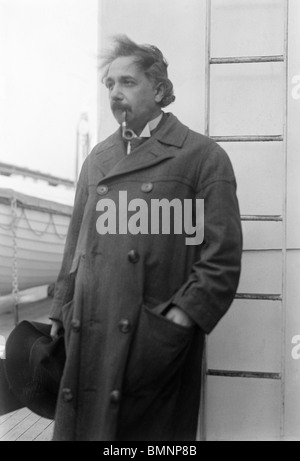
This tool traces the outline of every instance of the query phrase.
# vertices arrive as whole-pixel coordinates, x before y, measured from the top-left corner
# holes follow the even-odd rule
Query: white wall
[[[300,395],[299,391],[300,375],[300,354],[294,355],[293,350],[298,343],[293,343],[293,337],[300,335],[300,286],[299,282],[300,272],[300,177],[300,144],[299,137],[300,115],[300,21],[300,2],[296,0],[290,0],[289,31],[290,35],[289,46],[289,65],[288,122],[288,146],[287,169],[287,242],[288,252],[287,256],[286,307],[286,340],[285,355],[286,359],[285,412],[285,432],[287,438],[300,440]]]

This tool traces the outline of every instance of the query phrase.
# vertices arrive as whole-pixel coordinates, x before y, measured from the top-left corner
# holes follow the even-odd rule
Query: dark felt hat
[[[23,320],[16,326],[7,339],[5,352],[6,352],[5,366],[6,370],[6,375],[10,388],[17,399],[20,403],[39,415],[46,418],[54,419],[55,410],[58,392],[65,361],[65,354],[64,339],[63,335],[59,336],[54,342],[50,336],[51,325]]]
[[[6,360],[2,358],[0,360],[0,416],[1,416],[24,407],[24,405],[20,403],[16,397],[13,393],[9,385],[6,374],[6,366],[5,368]]]

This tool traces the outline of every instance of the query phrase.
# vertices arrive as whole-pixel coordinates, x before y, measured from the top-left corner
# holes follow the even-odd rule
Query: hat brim
[[[12,391],[10,387],[7,379],[6,370],[5,363],[6,365],[6,359],[0,359],[0,416],[1,416],[24,407],[24,406],[16,397]]]
[[[53,341],[50,335],[51,325],[36,322],[22,321],[16,326],[7,339],[6,348],[6,371],[9,384],[14,394],[20,403],[39,415],[46,418],[54,419],[57,397],[65,360],[64,338],[61,335],[57,340]]]

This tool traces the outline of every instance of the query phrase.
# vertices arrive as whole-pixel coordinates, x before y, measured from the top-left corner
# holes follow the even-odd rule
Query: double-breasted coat
[[[204,335],[210,332],[229,308],[237,289],[241,263],[242,237],[235,177],[229,158],[222,148],[211,139],[192,131],[181,123],[172,113],[164,115],[153,135],[127,156],[120,129],[107,139],[96,146],[84,162],[78,183],[62,266],[57,282],[50,318],[63,320],[67,357],[56,408],[54,440],[195,440],[201,381],[201,363]],[[125,191],[128,202],[141,197],[150,206],[152,199],[175,199],[204,199],[204,241],[198,245],[186,245],[184,233],[146,233],[118,232],[100,235],[97,223],[100,213],[99,201],[110,198],[119,207],[120,192]],[[162,314],[171,304],[181,308],[194,320],[196,326],[186,327],[173,323]]]

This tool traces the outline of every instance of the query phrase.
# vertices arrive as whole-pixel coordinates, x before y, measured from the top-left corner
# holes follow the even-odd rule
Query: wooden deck
[[[22,408],[22,409],[0,416],[0,442],[5,441],[51,441],[54,427],[54,422],[48,419],[42,418],[26,408]]]

